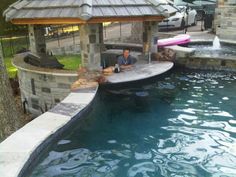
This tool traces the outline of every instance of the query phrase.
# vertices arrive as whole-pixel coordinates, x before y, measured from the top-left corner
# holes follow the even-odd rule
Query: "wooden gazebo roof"
[[[109,22],[118,21],[122,22],[129,21],[161,21],[165,17],[171,14],[176,12],[176,8],[170,3],[166,0],[20,0],[8,7],[3,14],[6,18],[7,21],[10,21],[15,24],[73,24],[94,23]]]

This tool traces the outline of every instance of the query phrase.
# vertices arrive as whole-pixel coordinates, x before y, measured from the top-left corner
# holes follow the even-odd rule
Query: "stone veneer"
[[[46,44],[44,34],[45,34],[45,30],[43,26],[39,25],[30,25],[28,26],[29,34],[30,50],[33,53],[38,54],[42,53],[46,53]]]
[[[191,48],[182,47],[176,46],[171,46],[167,48],[171,48],[176,51],[177,55],[175,63],[177,65],[192,69],[212,70],[217,71],[231,71],[236,72],[236,58],[232,57],[234,56],[228,57],[218,57],[214,58],[209,56],[199,56],[194,54],[195,49]],[[205,43],[211,42],[212,44],[212,40],[192,40],[192,43],[198,43],[207,42]],[[235,45],[236,43],[228,40],[220,40],[223,42],[229,44]]]
[[[218,7],[216,8],[215,15],[215,25],[216,35],[219,36],[220,39],[232,40],[232,41],[236,40],[236,0],[218,0]]]
[[[157,38],[158,32],[158,23],[156,22],[143,22],[143,49],[144,55],[146,55],[147,56],[149,52],[157,52],[153,50],[157,49],[156,46],[157,45],[153,45],[154,43],[154,38]],[[156,47],[153,47],[154,46]]]
[[[231,71],[236,72],[236,59],[232,58],[226,58],[228,59],[222,58],[214,58],[208,57],[194,56],[195,55],[187,57],[177,59],[176,62],[177,65],[183,66],[187,68],[194,69],[212,70],[219,71]]]
[[[81,53],[82,65],[91,69],[100,69],[101,63],[101,53],[104,47],[103,44],[103,28],[102,24],[85,24],[80,26],[80,41]]]
[[[18,71],[18,75],[21,93],[21,97],[22,103],[25,102],[26,108],[29,112],[33,114],[33,118],[47,111],[53,107],[67,96],[70,92],[70,87],[72,83],[78,79],[77,73],[72,71],[48,69],[36,67],[28,64],[23,61],[23,58],[18,55],[13,61],[13,64],[17,67]]]

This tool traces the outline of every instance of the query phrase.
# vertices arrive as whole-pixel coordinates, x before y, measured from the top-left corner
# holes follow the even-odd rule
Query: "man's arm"
[[[127,65],[121,65],[121,69],[131,69],[132,68],[134,63],[136,63],[137,59],[135,57],[131,56],[128,57],[130,57],[129,60],[129,64]]]
[[[122,65],[119,67],[123,70],[126,69],[130,69],[134,66],[132,65]]]
[[[117,62],[122,70],[129,69],[133,68],[132,67],[132,63],[133,64],[131,60],[130,64],[126,65],[125,65],[123,61],[124,61],[124,60],[123,56],[119,56]]]

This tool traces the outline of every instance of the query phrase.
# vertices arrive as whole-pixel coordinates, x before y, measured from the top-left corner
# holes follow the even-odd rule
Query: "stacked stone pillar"
[[[131,34],[130,41],[131,39],[130,43],[139,43],[141,44],[143,42],[142,33],[139,32],[143,30],[143,22],[132,22],[131,30]]]
[[[236,0],[218,0],[215,17],[215,23],[216,35],[219,36],[220,39],[231,40],[235,41],[236,39]]]
[[[92,70],[96,70],[100,69],[101,63],[101,53],[104,47],[103,40],[103,28],[102,24],[85,24],[80,26],[80,43],[81,49],[82,65]]]
[[[44,33],[45,35],[45,30],[43,26],[39,25],[29,25],[29,35],[30,49],[32,53],[39,54],[39,55],[41,54],[45,54],[46,52],[46,45],[45,38]]]
[[[155,50],[155,49],[153,45],[155,37],[156,38],[157,38],[158,32],[158,23],[156,22],[151,22],[147,21],[149,22],[143,22],[143,52],[146,57],[149,53],[150,52],[157,52],[153,50]]]

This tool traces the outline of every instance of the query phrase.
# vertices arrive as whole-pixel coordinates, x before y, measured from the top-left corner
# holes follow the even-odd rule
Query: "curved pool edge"
[[[75,120],[76,115],[76,119],[80,118],[86,111],[89,108],[95,97],[99,86],[91,88],[71,92],[65,99],[50,110],[36,118],[11,135],[0,144],[0,172],[1,176],[8,177],[23,177],[27,170],[32,164],[37,156],[52,140],[57,138],[60,133]]]

